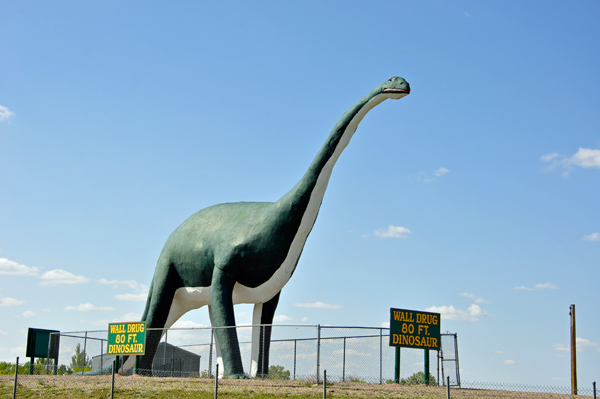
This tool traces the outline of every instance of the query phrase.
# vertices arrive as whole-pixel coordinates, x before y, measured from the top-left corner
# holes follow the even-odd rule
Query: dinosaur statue
[[[314,224],[334,165],[367,112],[386,99],[399,99],[411,93],[409,85],[403,78],[393,76],[373,90],[347,111],[337,123],[303,177],[291,190],[276,202],[244,202],[219,204],[198,211],[181,224],[169,237],[159,257],[150,288],[142,320],[147,322],[147,328],[169,328],[186,312],[207,305],[217,340],[217,355],[224,368],[224,375],[230,378],[245,378],[236,329],[219,327],[235,327],[233,304],[254,303],[253,325],[271,325],[282,289],[294,272],[308,236]],[[251,375],[267,373],[271,328],[253,328],[251,363]],[[139,359],[138,369],[149,370],[163,332],[148,330],[146,341],[146,354]],[[124,370],[133,367],[133,356],[125,361]]]

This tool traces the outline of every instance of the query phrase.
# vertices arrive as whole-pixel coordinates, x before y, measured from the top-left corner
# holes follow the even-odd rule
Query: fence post
[[[295,338],[294,343],[294,365],[293,376],[293,380],[297,379],[296,378],[296,365],[297,347],[297,341]]]
[[[12,398],[15,399],[16,399],[17,382],[18,376],[19,358],[20,357],[16,357],[15,373],[14,380],[13,394]]]
[[[326,368],[324,371],[323,388],[323,399],[326,399],[327,395],[327,385]]]
[[[448,375],[447,380],[447,399],[450,399],[450,378]]]
[[[593,385],[593,398],[596,399],[597,399],[596,388],[596,383],[594,380]]]
[[[103,351],[103,340],[101,340],[101,345],[100,362],[100,375],[103,375],[103,360],[104,356]]]
[[[319,381],[320,361],[320,341],[321,329],[320,325],[321,324],[317,325],[317,355],[316,374],[316,382],[318,385]]]
[[[168,329],[166,329],[165,334],[165,338],[163,352],[163,359],[164,363],[163,370],[164,371],[163,375],[166,376],[167,366],[167,359],[166,355],[167,347],[168,340],[167,342],[168,336]]]
[[[218,397],[218,381],[219,369],[219,365],[217,361],[216,366],[215,383],[214,399],[217,399]]]
[[[343,340],[343,367],[342,380],[344,383],[345,379],[345,372],[346,348],[346,337],[344,337]]]
[[[112,367],[112,372],[111,389],[111,393],[110,398],[113,399],[114,397],[114,387],[115,371],[116,365],[118,361],[118,357],[117,357],[113,360]]]
[[[382,341],[382,328],[380,328],[380,386],[383,382],[382,375],[382,367],[383,361],[382,356],[383,358]]]
[[[52,337],[52,333],[49,334],[48,346],[46,362],[46,374],[49,375],[50,375],[50,361],[51,347]]]
[[[213,376],[212,375],[212,363],[213,345],[214,333],[214,329],[212,326],[210,330],[211,341],[209,349],[208,374],[209,377]]]
[[[82,375],[84,375],[86,360],[86,354],[87,336],[87,331],[85,332],[84,341],[84,346],[82,360]]]

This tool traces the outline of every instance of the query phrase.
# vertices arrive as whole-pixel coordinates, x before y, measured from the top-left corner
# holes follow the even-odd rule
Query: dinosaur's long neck
[[[335,126],[324,144],[321,148],[302,179],[286,194],[276,203],[282,213],[290,212],[286,216],[289,221],[294,224],[298,223],[300,216],[301,222],[297,231],[297,235],[307,237],[314,224],[334,166],[342,151],[347,146],[357,127],[368,111],[388,98],[376,89],[359,101],[345,113]]]

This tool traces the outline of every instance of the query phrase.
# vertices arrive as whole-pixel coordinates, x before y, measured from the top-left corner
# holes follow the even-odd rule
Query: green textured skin
[[[335,126],[306,173],[293,189],[276,202],[248,202],[228,203],[212,206],[199,211],[182,223],[169,237],[159,257],[142,320],[147,321],[147,328],[162,328],[165,324],[176,289],[183,287],[211,287],[211,310],[214,327],[235,326],[232,293],[236,282],[251,288],[257,287],[269,280],[284,261],[299,227],[320,173],[327,162],[331,157],[351,120],[369,100],[388,89],[404,90],[408,94],[410,87],[403,78],[394,77],[377,87],[346,112]],[[235,329],[217,329],[216,334],[221,348],[226,376],[240,378],[244,373]],[[141,358],[139,369],[150,369],[160,338],[160,332],[148,331],[146,355]],[[263,315],[261,323],[271,325],[279,297],[278,292],[271,301],[266,302],[267,313]],[[268,360],[261,359],[260,364],[268,364]],[[264,332],[270,336],[270,329]]]

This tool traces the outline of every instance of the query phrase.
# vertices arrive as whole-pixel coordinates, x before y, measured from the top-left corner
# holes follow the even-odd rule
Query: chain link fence
[[[389,346],[389,329],[383,328],[273,325],[269,359],[269,374],[260,376],[251,375],[251,341],[253,325],[237,327],[243,366],[248,375],[246,379],[223,379],[212,328],[172,329],[164,330],[151,370],[139,370],[136,376],[121,366],[113,377],[114,356],[106,356],[107,331],[92,331],[59,333],[59,339],[50,340],[58,348],[51,348],[48,353],[58,353],[57,359],[37,359],[32,366],[28,362],[16,368],[10,364],[0,367],[0,397],[105,398],[165,398],[174,396],[188,398],[239,397],[262,398],[287,397],[318,398],[326,396],[420,398],[572,398],[570,388],[463,382],[458,375],[458,351],[455,334],[443,334],[442,339],[442,352],[429,353],[431,364],[429,386],[424,385],[425,350],[405,349],[400,350],[399,377],[396,381],[396,348]],[[596,390],[591,387],[579,389],[577,398],[596,398]]]

